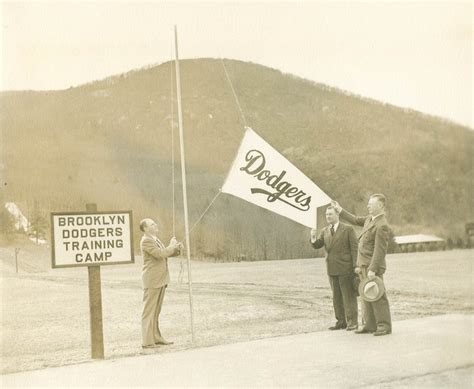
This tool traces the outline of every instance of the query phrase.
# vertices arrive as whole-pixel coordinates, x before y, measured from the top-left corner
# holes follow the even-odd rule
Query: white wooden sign
[[[132,211],[115,211],[113,212],[85,212],[63,213],[51,213],[52,239],[52,268],[100,265],[125,264],[134,262],[133,243]]]

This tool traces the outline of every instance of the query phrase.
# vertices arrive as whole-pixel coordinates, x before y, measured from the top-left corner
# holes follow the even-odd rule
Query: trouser
[[[363,323],[364,328],[370,331],[383,330],[390,332],[392,331],[391,316],[390,312],[389,303],[386,293],[384,293],[382,297],[378,300],[374,302],[367,302],[361,298],[362,304],[362,309],[364,324]],[[383,275],[377,275],[377,276],[383,280]]]
[[[161,310],[166,288],[166,285],[160,288],[144,288],[143,301],[144,302],[142,316],[142,345],[147,346],[152,345],[163,339],[159,327],[159,317]]]
[[[337,325],[346,325],[350,326],[357,325],[358,321],[358,316],[357,297],[353,289],[352,280],[353,275],[347,275],[329,276],[329,279],[333,295],[333,302],[334,310],[337,322]]]

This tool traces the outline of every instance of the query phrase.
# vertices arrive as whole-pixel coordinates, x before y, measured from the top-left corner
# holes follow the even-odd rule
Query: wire
[[[223,68],[225,74],[228,81],[235,101],[245,128],[249,127],[248,126],[246,118],[244,114],[238,98],[231,80],[224,62],[223,58],[221,57],[221,61]],[[173,199],[173,233],[175,236],[175,195],[174,188],[175,184],[174,171],[174,151],[173,112],[173,98],[171,103],[172,121],[172,134],[173,138],[172,143],[173,175],[172,173]],[[222,192],[220,188],[219,190],[212,200],[193,225],[189,230],[189,236],[194,229],[200,222],[205,215],[209,210],[215,201]],[[182,260],[178,279],[179,283],[182,283],[183,273],[184,268]],[[172,65],[171,68],[171,79],[172,91],[171,93],[173,97],[173,86]],[[186,232],[185,237],[180,243],[186,240]],[[171,60],[170,64],[173,62]]]
[[[231,80],[227,71],[223,58],[221,56],[221,62],[227,79],[230,85],[235,101],[237,105],[243,122],[245,127],[248,127],[246,119],[242,109],[236,93]]]
[[[197,225],[210,208],[219,195],[222,193],[220,188],[218,192],[208,206],[198,219],[194,224],[189,231],[189,233],[190,235],[192,231]]]

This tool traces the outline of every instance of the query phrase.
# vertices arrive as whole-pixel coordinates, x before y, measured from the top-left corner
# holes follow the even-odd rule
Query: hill
[[[374,192],[386,193],[389,203],[389,219],[396,234],[423,232],[449,237],[462,236],[465,222],[473,219],[472,161],[473,133],[467,128],[442,119],[368,99],[255,64],[232,60],[224,60],[248,124],[334,198],[351,211],[364,213],[367,196]],[[41,91],[3,92],[0,96],[3,146],[2,161],[5,171],[5,200],[17,203],[26,215],[39,212],[46,215],[51,211],[83,210],[87,202],[97,202],[99,209],[133,209],[135,222],[150,214],[162,221],[165,236],[171,234],[172,215],[171,156],[171,79],[173,63],[168,62],[61,91]],[[181,61],[182,93],[190,217],[191,226],[207,206],[222,184],[243,136],[243,124],[220,60],[198,59]],[[310,256],[315,254],[307,245],[308,231],[304,227],[227,195],[221,195],[193,233],[193,248],[198,255],[232,259],[239,257],[266,259]],[[176,167],[177,235],[183,237],[179,163]],[[175,130],[175,152],[178,156],[178,138]]]

